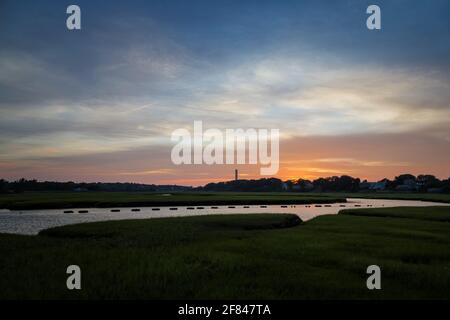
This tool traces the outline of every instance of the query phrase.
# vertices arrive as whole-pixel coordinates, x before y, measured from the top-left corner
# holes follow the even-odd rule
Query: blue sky
[[[427,171],[440,176],[450,175],[446,165],[450,154],[444,153],[438,160],[413,156],[424,146],[417,144],[397,154],[380,147],[374,154],[354,154],[344,146],[361,137],[378,138],[374,146],[416,138],[425,144],[431,153],[438,153],[450,142],[450,25],[448,1],[232,1],[211,1],[1,1],[0,6],[0,145],[3,151],[0,157],[0,175],[11,179],[22,176],[44,178],[43,167],[47,177],[60,180],[138,180],[142,182],[174,182],[180,168],[172,168],[168,155],[170,132],[178,127],[191,127],[194,120],[203,120],[206,126],[218,128],[250,127],[279,128],[283,138],[282,145],[296,145],[300,150],[305,139],[342,138],[341,152],[326,146],[318,158],[305,152],[297,156],[285,153],[285,165],[280,174],[286,178],[302,175],[311,177],[341,172],[375,179],[399,171]],[[68,31],[65,26],[66,6],[78,3],[82,13],[82,31]],[[365,25],[368,4],[379,4],[382,14],[382,31],[369,31]],[[193,175],[202,174],[219,179],[231,168],[200,168]],[[111,164],[105,171],[99,168],[99,162]],[[187,173],[183,182],[194,181]],[[135,160],[153,156],[153,161]]]

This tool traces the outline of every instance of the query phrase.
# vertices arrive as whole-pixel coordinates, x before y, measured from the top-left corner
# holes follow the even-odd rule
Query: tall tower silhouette
[[[235,179],[237,182],[238,178],[238,169],[235,169]]]

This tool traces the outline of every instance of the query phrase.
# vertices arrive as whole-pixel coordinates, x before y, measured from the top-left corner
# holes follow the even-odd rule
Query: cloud
[[[194,120],[202,120],[205,128],[280,128],[283,147],[299,142],[281,152],[285,161],[298,161],[298,166],[287,165],[282,175],[350,172],[374,177],[403,168],[419,169],[427,164],[442,175],[447,172],[440,161],[449,160],[449,154],[443,151],[450,142],[450,79],[448,57],[450,50],[448,19],[440,13],[449,11],[445,1],[404,6],[403,2],[382,2],[386,33],[368,33],[358,16],[366,10],[359,0],[336,3],[301,2],[285,3],[269,2],[232,2],[213,4],[208,2],[159,4],[152,2],[140,2],[133,6],[116,3],[104,7],[83,1],[79,4],[90,13],[82,16],[86,27],[81,33],[71,33],[61,27],[59,11],[64,6],[45,1],[37,5],[8,2],[0,32],[0,142],[2,167],[1,173],[15,175],[54,171],[54,177],[63,177],[65,169],[72,178],[79,172],[90,178],[112,177],[136,180],[140,175],[161,181],[173,171],[180,174],[179,181],[199,180],[200,168],[188,173],[169,166],[170,133],[180,127],[192,129]],[[216,180],[230,168],[202,168]],[[155,155],[165,155],[150,166],[142,164]],[[423,23],[419,32],[415,27],[418,19],[425,12]],[[136,161],[132,158],[145,156],[145,160]],[[110,168],[103,166],[104,162],[113,163]],[[307,143],[305,154],[301,143]],[[425,157],[426,152],[438,158]],[[299,161],[308,154],[307,162]]]
[[[131,176],[135,175],[140,176],[154,175],[157,174],[170,175],[174,175],[175,173],[173,169],[166,169],[162,168],[164,169],[150,170],[141,171],[127,172],[121,172],[117,174],[122,175],[126,175]]]

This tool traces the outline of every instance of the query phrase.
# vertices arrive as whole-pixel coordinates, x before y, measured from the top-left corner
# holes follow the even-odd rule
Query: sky
[[[0,0],[0,178],[11,180],[22,178],[63,181],[91,181],[195,185],[233,179],[235,167],[239,169],[241,178],[261,178],[258,165],[174,165],[171,160],[171,133],[178,128],[192,129],[194,120],[202,120],[204,128],[274,128],[280,130],[280,169],[276,176],[281,179],[314,178],[345,174],[374,181],[404,173],[433,174],[440,178],[450,178],[450,2],[445,0],[409,0],[374,1],[356,0],[326,1],[228,1],[224,0],[156,1],[16,1]],[[81,30],[70,31],[66,27],[66,7],[76,3],[81,9]],[[381,30],[368,30],[366,8],[375,3],[381,8]]]

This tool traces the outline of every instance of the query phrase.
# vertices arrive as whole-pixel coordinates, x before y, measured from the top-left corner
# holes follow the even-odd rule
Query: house
[[[360,190],[370,190],[375,186],[376,182],[368,182],[367,180],[363,180],[365,181],[360,182],[359,187]]]
[[[409,192],[410,191],[416,191],[418,187],[418,186],[416,183],[415,179],[404,179],[402,184],[398,185],[395,189],[397,191]]]
[[[370,190],[379,191],[385,190],[387,186],[388,180],[386,179],[380,180],[382,181],[377,182],[371,186]]]
[[[88,190],[87,188],[79,187],[75,188],[72,190],[75,192],[87,192]]]

